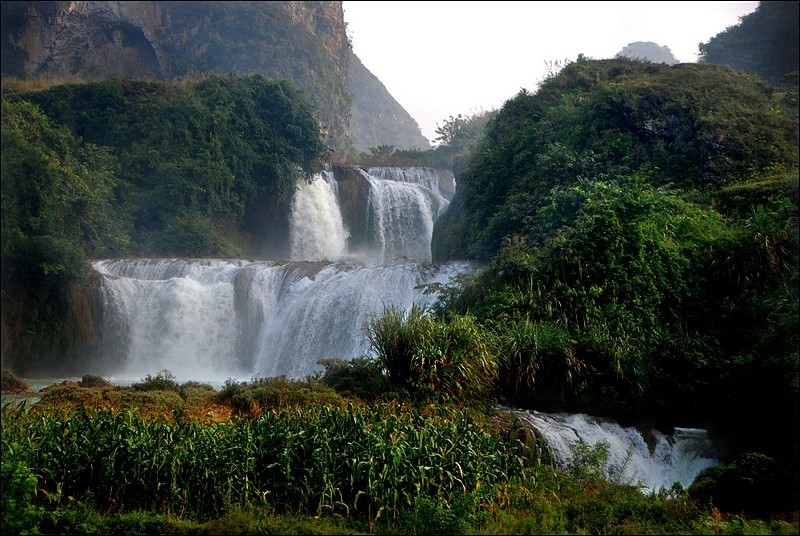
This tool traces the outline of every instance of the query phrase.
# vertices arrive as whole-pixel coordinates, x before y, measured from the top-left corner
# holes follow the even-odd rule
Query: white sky
[[[344,17],[355,54],[418,123],[424,136],[434,141],[436,128],[451,116],[466,115],[499,108],[523,88],[533,92],[548,73],[548,65],[574,59],[580,54],[593,59],[612,58],[631,42],[649,41],[668,48],[680,62],[696,62],[699,51],[698,45],[739,22],[740,17],[755,10],[759,2],[726,1],[343,1]]]

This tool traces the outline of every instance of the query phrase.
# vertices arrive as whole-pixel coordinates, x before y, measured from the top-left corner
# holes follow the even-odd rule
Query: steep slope
[[[423,136],[417,123],[408,113],[391,95],[380,81],[365,67],[357,56],[351,52],[350,57],[348,84],[353,96],[353,104],[350,125],[351,144],[360,152],[365,152],[371,147],[390,145],[400,149],[430,149],[430,141]]]
[[[289,79],[308,92],[328,145],[335,150],[346,149],[351,98],[347,83],[350,48],[346,35],[341,1],[307,2],[180,2],[146,1],[118,2],[87,1],[83,2],[2,2],[2,76],[29,79],[43,78],[59,80],[101,80],[113,77],[168,80],[214,73],[257,73],[273,79]]]

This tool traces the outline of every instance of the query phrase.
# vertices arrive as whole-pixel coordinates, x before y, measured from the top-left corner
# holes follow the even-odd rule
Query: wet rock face
[[[349,246],[354,249],[366,243],[366,236],[369,194],[370,186],[368,180],[355,168],[350,166],[334,165],[332,167],[337,184],[337,199],[339,203],[344,225],[350,233]]]

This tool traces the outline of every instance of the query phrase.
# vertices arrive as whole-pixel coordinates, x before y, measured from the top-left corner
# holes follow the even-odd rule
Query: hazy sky
[[[631,42],[650,41],[668,48],[680,62],[695,62],[699,51],[698,44],[739,23],[739,18],[755,10],[759,2],[705,1],[531,1],[343,1],[344,17],[355,54],[418,123],[424,136],[434,141],[436,128],[451,116],[466,115],[499,108],[523,88],[534,92],[553,63],[574,59],[580,54],[593,59],[612,58]]]

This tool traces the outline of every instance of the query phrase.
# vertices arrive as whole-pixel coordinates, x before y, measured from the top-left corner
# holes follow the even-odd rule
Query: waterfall
[[[444,212],[449,203],[439,188],[439,176],[425,168],[370,168],[368,172],[363,172],[371,184],[367,216],[368,226],[368,233],[374,253],[381,262],[385,263],[400,259],[426,263],[431,261],[431,241],[434,221]]]
[[[659,491],[663,488],[670,489],[676,482],[687,488],[702,469],[719,463],[716,452],[704,429],[674,427],[674,432],[668,435],[656,430],[649,430],[647,439],[636,427],[624,427],[615,422],[582,414],[551,414],[534,411],[514,410],[514,414],[529,425],[542,436],[559,466],[565,467],[575,458],[574,446],[579,443],[591,448],[603,443],[608,445],[608,457],[605,468],[608,476],[625,483],[641,486],[643,492]]]
[[[424,293],[425,284],[446,283],[469,268],[466,263],[431,266],[430,241],[434,221],[448,206],[447,192],[440,189],[441,176],[429,168],[375,168],[359,171],[369,184],[367,206],[367,256],[357,256],[351,249],[338,198],[340,189],[329,166],[310,181],[301,181],[292,200],[289,224],[290,260],[272,261],[201,259],[158,259],[96,260],[92,266],[101,274],[108,362],[113,362],[107,374],[120,378],[137,379],[167,368],[180,381],[223,381],[228,378],[273,377],[301,378],[323,369],[317,362],[325,358],[352,359],[369,353],[365,323],[388,307],[408,311],[413,304],[432,305],[437,295]]]
[[[310,182],[302,182],[293,200],[291,208],[290,226],[291,260],[341,260],[345,255],[347,247],[347,237],[349,233],[345,230],[336,195],[336,185],[331,170],[327,168]]]

